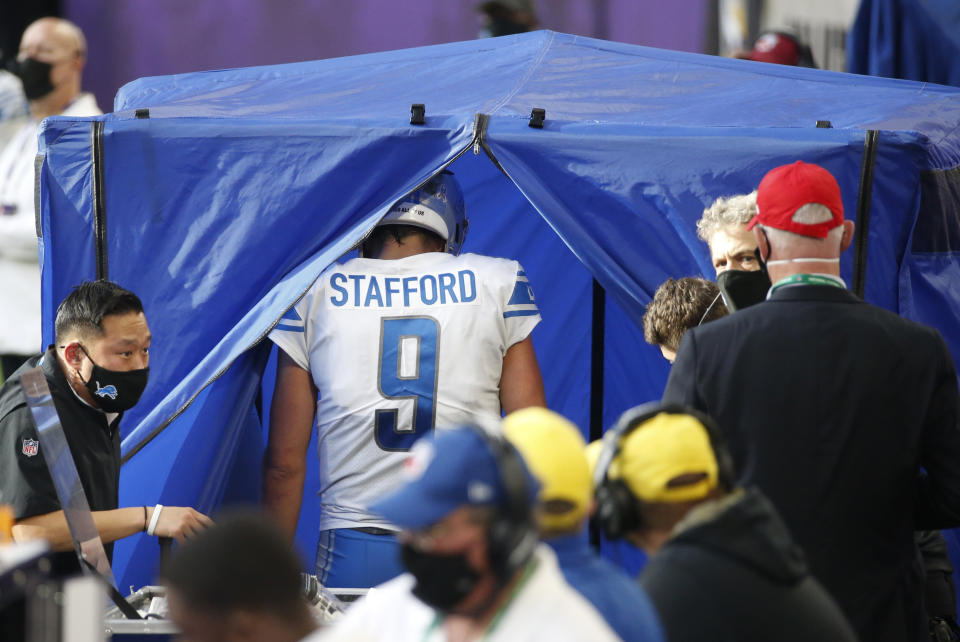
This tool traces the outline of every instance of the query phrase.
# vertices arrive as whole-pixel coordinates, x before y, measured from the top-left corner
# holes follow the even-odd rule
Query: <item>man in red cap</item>
[[[664,402],[686,403],[717,418],[743,483],[757,485],[771,498],[809,558],[811,569],[837,600],[863,640],[901,642],[928,639],[921,566],[913,536],[914,530],[960,526],[960,436],[957,377],[949,352],[937,331],[865,303],[847,290],[840,276],[839,257],[852,241],[854,223],[844,220],[840,189],[834,177],[821,166],[799,162],[770,170],[758,188],[758,213],[750,223],[773,284],[766,301],[685,333],[664,394]]]
[[[734,57],[761,62],[812,68],[816,67],[810,47],[791,34],[780,31],[767,31],[759,35],[750,51],[739,53]]]

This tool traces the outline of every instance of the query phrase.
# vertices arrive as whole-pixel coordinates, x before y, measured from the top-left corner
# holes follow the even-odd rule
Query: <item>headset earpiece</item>
[[[487,529],[489,563],[497,576],[506,581],[531,558],[539,540],[530,499],[528,484],[521,455],[502,435],[489,432],[478,426],[472,426],[482,437],[496,458],[502,484],[506,492],[506,506],[497,510]]]
[[[623,480],[608,478],[609,466],[619,453],[622,440],[640,426],[660,413],[690,415],[703,425],[707,433],[717,464],[717,479],[719,487],[729,493],[736,485],[736,474],[731,455],[723,443],[718,424],[709,416],[695,409],[678,404],[664,404],[657,402],[650,402],[625,411],[614,426],[604,435],[603,445],[595,473],[595,517],[605,535],[611,539],[619,539],[643,526],[643,518],[639,502]]]
[[[611,539],[618,539],[630,532],[639,529],[642,525],[642,517],[639,504],[625,483],[621,480],[607,480],[609,481],[598,489],[596,495],[596,506],[595,517],[598,521],[603,532]]]

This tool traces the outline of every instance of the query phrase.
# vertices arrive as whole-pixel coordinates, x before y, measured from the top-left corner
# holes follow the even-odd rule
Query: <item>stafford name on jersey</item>
[[[335,272],[330,275],[329,283],[332,293],[328,300],[328,305],[339,308],[379,308],[428,307],[442,305],[478,305],[476,284],[477,280],[473,270],[461,270],[455,273],[447,272],[406,277]]]

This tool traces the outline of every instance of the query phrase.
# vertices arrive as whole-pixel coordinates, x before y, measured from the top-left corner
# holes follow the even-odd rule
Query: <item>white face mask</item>
[[[824,263],[839,263],[840,258],[814,258],[799,258],[775,260],[766,261],[766,266],[771,266],[792,263],[817,262]]]

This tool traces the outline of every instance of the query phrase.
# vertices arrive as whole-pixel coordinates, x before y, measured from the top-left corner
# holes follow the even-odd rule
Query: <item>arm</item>
[[[18,520],[13,527],[13,536],[16,541],[39,539],[47,540],[54,551],[66,551],[73,550],[73,543],[63,511],[59,510]],[[95,511],[91,513],[102,541],[108,543],[144,531],[156,507],[147,507],[145,520],[144,507],[138,506],[102,511]],[[179,542],[198,533],[213,523],[209,517],[191,508],[165,506],[161,511],[154,533],[159,537],[173,537]]]
[[[504,355],[500,385],[500,400],[503,411],[507,414],[519,409],[530,406],[546,406],[545,395],[540,371],[531,338],[529,337],[511,346]]]
[[[302,498],[306,467],[306,459],[316,407],[317,391],[309,372],[300,367],[281,349],[279,353],[276,382],[270,416],[269,434],[263,464],[262,508],[273,517],[292,543],[295,536]]]

